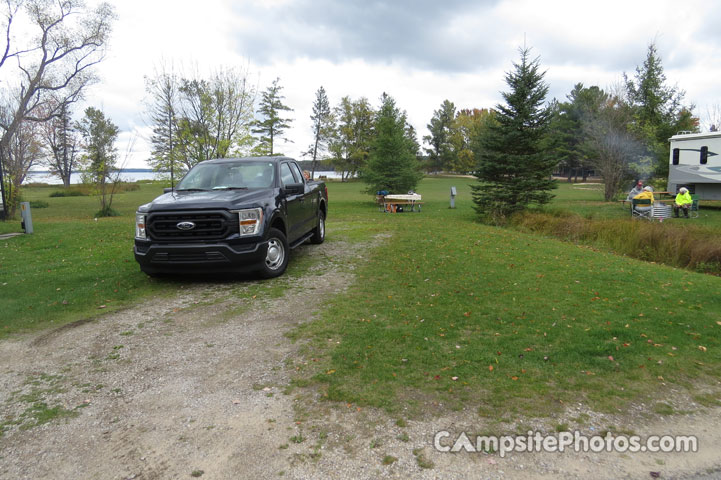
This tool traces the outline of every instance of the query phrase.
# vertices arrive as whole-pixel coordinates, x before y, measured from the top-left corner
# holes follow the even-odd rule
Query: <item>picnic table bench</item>
[[[420,194],[391,194],[387,195],[376,195],[376,202],[382,212],[397,213],[399,210],[399,206],[410,206],[410,211],[415,211],[416,205],[420,213],[423,202],[421,201],[422,197]]]

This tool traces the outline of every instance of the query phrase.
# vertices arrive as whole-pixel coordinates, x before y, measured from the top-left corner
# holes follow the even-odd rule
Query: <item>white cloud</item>
[[[656,41],[669,83],[687,91],[687,102],[696,104],[701,115],[708,105],[721,103],[716,80],[721,76],[721,65],[717,59],[721,38],[717,25],[721,15],[710,1],[693,0],[681,3],[669,0],[632,2],[616,0],[594,3],[563,0],[446,1],[352,1],[330,0],[220,1],[149,1],[127,0],[115,2],[118,14],[108,57],[99,70],[103,81],[89,92],[87,103],[101,107],[123,130],[149,133],[143,119],[144,78],[163,60],[186,69],[195,66],[204,74],[222,66],[242,66],[248,62],[261,91],[279,76],[294,121],[286,136],[294,143],[280,146],[282,151],[297,158],[310,142],[310,112],[316,89],[323,84],[334,106],[342,96],[367,97],[375,107],[382,92],[392,95],[400,108],[405,109],[420,138],[427,133],[425,126],[445,98],[453,101],[458,108],[489,108],[501,101],[500,90],[505,90],[504,73],[511,69],[524,40],[540,58],[550,86],[550,96],[563,99],[576,82],[607,88],[619,80],[624,71],[630,74],[644,59],[649,42]],[[149,150],[146,142],[138,142],[131,166],[141,166]]]

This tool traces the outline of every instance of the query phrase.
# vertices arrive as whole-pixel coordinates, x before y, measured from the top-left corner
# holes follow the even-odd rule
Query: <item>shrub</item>
[[[535,213],[527,212],[515,215],[511,220],[512,225],[520,230],[554,236],[562,240],[601,246],[609,249],[616,253],[643,260],[655,262],[721,276],[721,239],[711,232],[686,225],[682,228],[667,223],[663,224],[629,219],[608,219],[600,220],[585,218],[567,211],[565,215],[560,215],[555,211],[551,213]]]
[[[93,215],[97,218],[106,217],[115,217],[120,216],[120,213],[108,206],[108,207],[102,209],[97,212]]]
[[[87,196],[94,195],[93,188],[94,186],[90,184],[80,184],[76,185],[73,185],[62,190],[57,190],[50,193],[49,197],[66,197]],[[115,193],[121,193],[131,191],[136,191],[140,189],[140,185],[137,183],[119,182],[115,189]]]
[[[74,189],[68,188],[70,189],[64,190],[54,191],[50,193],[49,197],[53,198],[60,197],[69,197],[84,196],[88,196],[89,194],[82,191],[78,189]]]
[[[29,203],[31,208],[45,208],[49,207],[49,203],[45,201],[40,200],[36,200],[34,201],[30,201]]]

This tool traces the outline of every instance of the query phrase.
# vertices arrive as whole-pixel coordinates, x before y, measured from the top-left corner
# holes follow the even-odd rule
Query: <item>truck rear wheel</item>
[[[317,227],[313,231],[313,235],[310,240],[312,244],[320,244],[324,242],[325,236],[325,215],[322,210],[318,210],[318,220]]]
[[[289,258],[289,250],[287,240],[283,232],[272,227],[269,231],[267,239],[267,249],[266,256],[261,266],[260,275],[264,278],[273,278],[282,275],[286,270]]]

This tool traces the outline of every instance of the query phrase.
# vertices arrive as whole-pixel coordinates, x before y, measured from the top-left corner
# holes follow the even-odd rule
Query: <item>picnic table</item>
[[[404,211],[402,206],[410,206],[410,211],[415,211],[416,206],[419,212],[421,211],[422,201],[422,195],[414,193],[412,194],[398,194],[376,195],[376,201],[380,210],[389,213],[396,213],[399,211]]]
[[[675,201],[676,194],[675,192],[661,191],[655,191],[651,193],[653,193],[655,201],[665,203],[667,202],[671,203]],[[632,202],[627,198],[622,200],[623,206],[627,203],[631,204]]]

